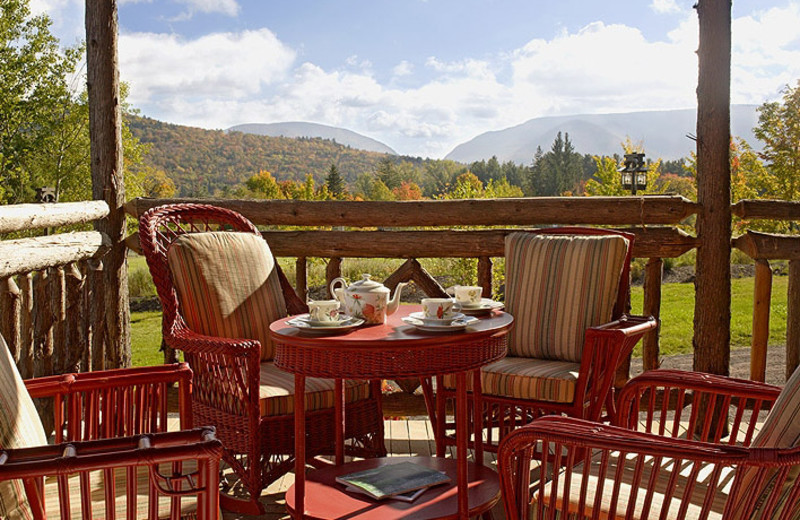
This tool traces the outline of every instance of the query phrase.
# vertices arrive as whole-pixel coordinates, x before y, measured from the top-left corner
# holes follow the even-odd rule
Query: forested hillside
[[[316,138],[290,138],[261,136],[236,132],[227,133],[221,130],[208,130],[165,123],[153,119],[131,116],[128,122],[133,135],[151,148],[144,160],[148,165],[165,172],[174,182],[182,196],[198,196],[214,194],[242,183],[261,171],[269,171],[278,180],[302,180],[311,173],[316,181],[323,182],[332,163],[336,165],[346,182],[353,182],[361,174],[374,172],[386,154],[357,150],[328,140]]]

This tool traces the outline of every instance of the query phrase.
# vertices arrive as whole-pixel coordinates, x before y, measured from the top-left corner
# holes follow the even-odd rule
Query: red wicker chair
[[[784,391],[771,385],[699,373],[658,370],[634,378],[621,390],[620,413],[612,426],[568,417],[542,417],[510,434],[501,442],[498,459],[506,515],[509,520],[561,518],[582,519],[588,518],[663,519],[800,519],[800,481],[797,477],[800,466],[800,426],[795,419],[800,409],[800,371],[789,381]],[[556,455],[531,467],[531,453],[538,450]]]
[[[84,518],[114,518],[142,519],[190,517],[209,520],[218,518],[219,464],[223,449],[210,427],[168,432],[167,390],[177,382],[181,429],[191,426],[191,411],[189,406],[191,371],[185,364],[42,377],[24,382],[20,379],[4,341],[0,339],[0,442],[5,448],[0,451],[0,517],[5,519]],[[54,445],[49,445],[31,397],[52,401],[55,426]]]
[[[581,355],[569,360],[552,356],[540,359],[533,355],[516,354],[513,350],[514,336],[525,324],[523,320],[531,321],[536,318],[518,314],[506,294],[506,310],[515,316],[515,327],[510,336],[509,355],[498,363],[482,368],[484,421],[487,429],[484,437],[485,449],[496,452],[499,441],[512,430],[545,414],[561,414],[593,420],[598,420],[605,404],[609,416],[614,414],[613,386],[618,367],[630,355],[635,344],[648,332],[657,327],[653,317],[626,316],[629,294],[629,274],[634,238],[634,234],[604,229],[578,228],[556,228],[510,235],[506,240],[506,254],[518,255],[525,246],[518,243],[533,237],[562,237],[566,240],[584,237],[623,237],[625,241],[611,238],[618,269],[607,274],[605,305],[612,306],[609,323],[593,325],[585,329]],[[438,454],[443,454],[446,446],[455,444],[454,425],[444,419],[447,407],[455,401],[454,381],[447,377],[437,377],[435,397],[431,379],[422,381],[428,409],[434,428]],[[534,378],[527,375],[533,365],[555,367],[561,374],[559,383],[570,388],[571,397],[557,399],[540,390],[541,386],[534,386],[522,395],[509,395],[521,385],[509,382],[517,378],[525,385]],[[560,269],[564,266],[547,256],[543,265],[528,266],[526,261],[520,260],[516,262],[523,275],[531,271],[551,272],[547,269]],[[542,303],[542,309],[554,309],[556,299],[564,296],[559,291],[551,295],[552,303]],[[513,282],[509,258],[506,259],[507,291]],[[489,377],[505,382],[494,386],[510,388],[493,388],[487,382]],[[547,373],[536,381],[554,380],[555,376]],[[558,275],[575,277],[564,269]],[[523,368],[517,369],[516,362],[524,363]],[[491,372],[501,366],[504,372]],[[550,323],[543,323],[540,327],[548,327]],[[522,286],[523,282],[517,279],[517,285]],[[587,262],[588,268],[597,266]],[[604,266],[609,262],[599,262]]]
[[[223,492],[221,498],[223,508],[251,514],[264,511],[258,499],[263,488],[293,468],[294,420],[292,407],[278,415],[262,416],[260,409],[260,371],[263,364],[272,362],[261,360],[261,343],[254,339],[240,339],[202,335],[190,329],[184,318],[168,262],[168,249],[184,234],[219,230],[261,235],[251,222],[234,211],[203,204],[177,204],[152,208],[141,217],[139,237],[163,307],[163,335],[167,346],[182,351],[194,374],[193,410],[198,423],[214,425],[225,449],[223,459],[233,470],[247,494],[246,498]],[[382,415],[376,400],[370,397],[380,392],[379,381],[369,383],[369,395],[348,404],[346,408],[346,433],[349,454],[363,456],[381,456],[385,454]],[[306,453],[309,458],[334,453],[333,405],[306,412],[307,438]],[[308,311],[305,303],[297,296],[288,280],[275,262],[283,298],[289,315]]]

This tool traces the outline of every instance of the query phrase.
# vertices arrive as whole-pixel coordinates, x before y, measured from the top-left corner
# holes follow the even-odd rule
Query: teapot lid
[[[379,291],[382,289],[386,289],[384,285],[379,282],[371,280],[371,274],[362,274],[362,280],[353,283],[348,287],[348,291],[363,292],[368,292]]]

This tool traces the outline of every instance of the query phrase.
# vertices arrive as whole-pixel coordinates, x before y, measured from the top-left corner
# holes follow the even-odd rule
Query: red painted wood
[[[356,519],[360,520],[429,519],[458,519],[457,460],[428,457],[392,457],[388,458],[369,459],[338,466],[334,466],[309,473],[306,482],[306,498],[305,503],[306,519]],[[403,461],[409,461],[445,472],[451,477],[452,483],[431,488],[412,503],[395,500],[376,501],[362,494],[345,492],[344,486],[335,482],[337,476]],[[499,475],[490,468],[467,463],[469,489],[466,494],[469,505],[469,516],[476,516],[491,509],[500,499]],[[295,510],[295,485],[286,492],[287,507],[294,517]]]

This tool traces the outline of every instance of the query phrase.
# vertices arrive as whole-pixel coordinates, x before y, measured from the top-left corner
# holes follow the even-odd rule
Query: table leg
[[[295,483],[294,487],[295,493],[295,517],[299,519],[303,519],[305,510],[304,504],[305,492],[305,461],[306,457],[305,442],[305,434],[306,430],[305,419],[305,375],[295,374],[294,402],[295,424]]]
[[[476,369],[471,374],[473,382],[472,388],[473,406],[474,442],[474,456],[476,465],[482,466],[484,461],[483,452],[483,441],[482,437],[483,431],[483,420],[482,387],[480,369]]]
[[[458,512],[459,519],[467,519],[469,510],[468,490],[467,454],[468,448],[468,420],[467,403],[466,372],[459,372],[456,376],[456,390],[457,394],[456,403],[456,445],[457,466]]]
[[[445,457],[445,446],[446,420],[446,399],[444,396],[444,378],[440,375],[436,375],[436,382],[435,402],[436,406],[436,420],[433,426],[435,431],[436,457]]]
[[[343,379],[335,379],[334,402],[334,410],[335,416],[334,420],[335,430],[335,461],[338,466],[344,464],[344,435],[345,427],[344,404],[345,400]]]

